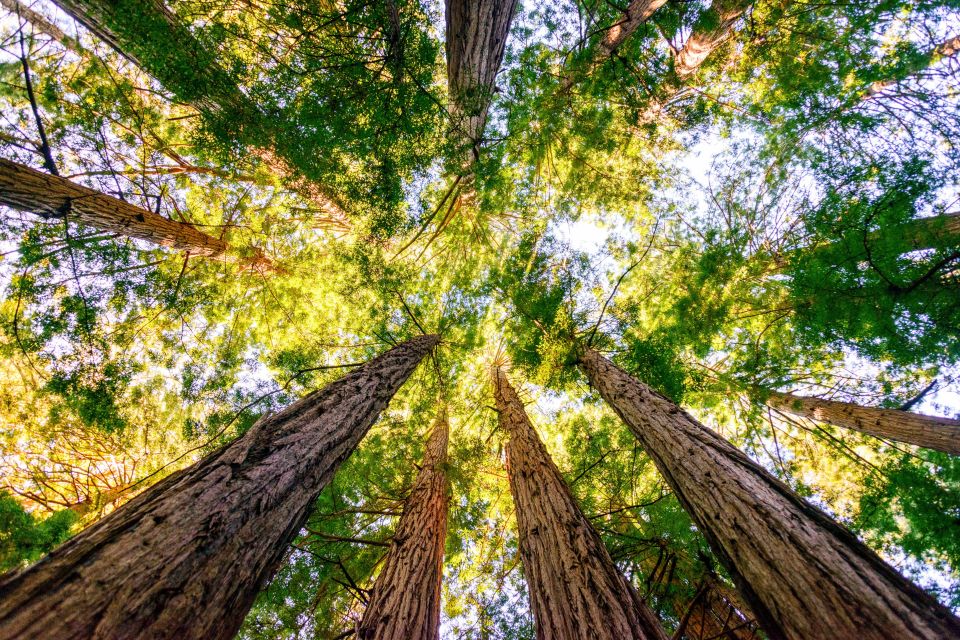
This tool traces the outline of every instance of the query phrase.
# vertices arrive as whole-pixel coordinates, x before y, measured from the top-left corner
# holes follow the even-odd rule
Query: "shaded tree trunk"
[[[734,25],[752,4],[752,0],[714,0],[705,14],[698,19],[691,34],[685,41],[683,46],[676,54],[674,62],[674,72],[682,78],[693,74],[712,53],[729,39],[732,34]]]
[[[219,129],[228,131],[242,141],[250,139],[242,132],[251,131],[256,140],[271,139],[276,128],[271,118],[249,99],[230,72],[220,64],[217,52],[209,50],[161,0],[55,0],[56,4],[117,52],[152,76],[180,100],[191,105],[207,117]],[[349,221],[341,206],[323,187],[305,179],[272,149],[258,148],[252,150],[272,171],[284,178],[293,189],[316,204],[332,224],[349,229]]]
[[[898,573],[852,535],[714,432],[701,425],[672,402],[624,372],[590,348],[583,353],[580,364],[592,384],[632,430],[731,576],[770,639],[847,638],[871,639],[944,638],[960,636],[960,621],[946,608]]]
[[[752,615],[731,590],[712,575],[707,575],[700,590],[686,611],[676,612],[682,621],[674,638],[686,638],[690,640],[724,639],[729,640],[758,640],[759,636]]]
[[[273,268],[272,262],[258,251],[248,259],[229,254],[230,247],[226,242],[202,232],[191,225],[171,220],[153,212],[72,182],[5,159],[0,158],[0,204],[19,210],[34,213],[46,218],[62,218],[98,229],[119,233],[130,237],[189,252],[193,255],[207,257],[227,257],[257,268]]]
[[[960,420],[913,413],[904,410],[869,407],[856,404],[795,395],[788,393],[770,392],[766,403],[772,408],[874,436],[945,452],[960,456]]]
[[[232,639],[257,593],[278,567],[318,496],[343,460],[347,458],[397,390],[439,340],[437,336],[421,336],[388,351],[348,375],[275,414],[260,419],[247,433],[191,467],[168,477],[84,531],[32,567],[0,579],[0,640],[42,638],[50,640],[99,638],[122,639]]]
[[[493,385],[500,426],[510,436],[506,446],[508,475],[515,506],[522,562],[526,576],[537,636],[540,640],[584,638],[595,640],[650,639],[667,640],[655,616],[616,567],[597,533],[583,514],[530,422],[516,393],[499,367],[493,373]]]
[[[476,159],[495,85],[495,79],[503,59],[506,42],[519,0],[446,0],[446,46],[449,103],[455,144],[462,153],[457,170],[466,175]]]
[[[358,632],[358,638],[365,640],[439,640],[440,594],[449,497],[449,483],[445,472],[449,426],[445,408],[441,408],[428,441],[423,464],[410,495],[407,499],[383,569],[376,580]]]

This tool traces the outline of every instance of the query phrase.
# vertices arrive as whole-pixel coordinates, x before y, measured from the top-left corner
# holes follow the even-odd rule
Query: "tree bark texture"
[[[709,55],[729,39],[736,22],[752,4],[752,0],[714,0],[704,16],[699,19],[692,32],[676,55],[674,67],[675,73],[682,78],[692,74],[699,68]]]
[[[421,359],[438,343],[438,336],[421,336],[388,351],[348,375],[275,414],[260,419],[246,434],[189,468],[168,477],[84,531],[32,567],[0,579],[0,640],[131,639],[232,639],[259,590],[274,573],[320,493]]]
[[[603,640],[644,639],[667,640],[656,617],[617,568],[597,533],[583,514],[528,418],[518,397],[502,370],[498,368],[493,371],[493,385],[500,426],[510,437],[506,446],[508,475],[515,506],[521,553],[538,640],[563,640],[578,639]]]
[[[590,348],[584,352],[580,364],[592,384],[625,421],[658,468],[732,577],[770,639],[855,638],[862,640],[883,639],[960,637],[960,621],[944,606],[899,574],[846,530],[800,497],[720,436],[697,422],[675,404],[635,379]]]
[[[495,85],[495,79],[503,59],[506,42],[519,0],[446,0],[446,48],[450,110],[454,133],[458,147],[462,148],[467,156],[462,164],[465,173],[475,158],[476,147],[482,136]]]
[[[5,159],[0,158],[0,204],[19,210],[34,213],[46,218],[61,218],[106,231],[116,232],[130,237],[189,252],[193,255],[207,257],[229,257],[259,268],[273,268],[270,260],[258,252],[249,258],[241,259],[229,255],[230,246],[224,241],[204,233],[191,225],[171,220],[153,212],[64,179]]]
[[[895,409],[878,408],[812,397],[797,396],[789,393],[771,392],[766,402],[772,408],[874,436],[953,454],[960,455],[960,420],[932,416]]]
[[[608,29],[600,42],[600,47],[603,54],[609,58],[634,32],[652,16],[655,11],[665,4],[667,0],[632,0],[624,12],[624,17]]]
[[[429,438],[423,463],[411,493],[407,500],[383,568],[376,580],[358,632],[358,637],[364,640],[439,640],[441,578],[447,527],[449,484],[446,473],[448,434],[449,430],[446,409],[442,408]]]

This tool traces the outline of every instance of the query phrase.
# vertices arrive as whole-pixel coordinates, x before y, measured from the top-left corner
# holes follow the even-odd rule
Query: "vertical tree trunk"
[[[960,34],[945,39],[921,56],[916,57],[911,64],[904,66],[895,77],[874,82],[863,96],[863,100],[873,98],[906,79],[921,73],[942,60],[956,57],[960,52]]]
[[[856,404],[794,395],[789,393],[771,392],[766,403],[772,408],[874,436],[941,451],[960,456],[960,420],[918,414],[900,410],[861,406]]]
[[[446,0],[446,48],[450,110],[456,145],[465,153],[458,169],[465,175],[476,158],[477,146],[481,139],[494,89],[495,78],[502,62],[506,42],[518,0]]]
[[[707,576],[699,592],[686,611],[676,612],[681,618],[682,627],[674,636],[691,640],[721,639],[728,640],[758,640],[756,625],[745,606],[739,603],[736,594],[730,594],[730,589],[711,576]]]
[[[635,379],[589,348],[583,355],[580,363],[591,383],[631,429],[731,575],[770,639],[851,638],[861,639],[944,638],[960,636],[960,621],[945,607],[900,575],[846,530],[800,497],[722,438],[696,421],[672,402]]]
[[[618,570],[598,535],[577,505],[570,491],[532,426],[516,393],[498,367],[493,373],[493,385],[500,427],[510,435],[506,450],[509,479],[515,506],[522,561],[527,581],[538,640],[566,640],[580,638],[595,640],[651,639],[667,640],[652,611],[642,602],[628,581]]]
[[[273,268],[272,262],[259,252],[246,259],[240,259],[235,255],[228,255],[229,245],[224,241],[206,234],[188,224],[174,221],[147,210],[66,180],[5,159],[0,158],[0,204],[19,210],[35,213],[47,218],[63,218],[102,230],[119,233],[130,237],[189,252],[193,255],[207,257],[229,257],[258,268]]]
[[[448,422],[445,408],[441,408],[428,441],[423,464],[411,493],[406,502],[383,569],[376,580],[358,632],[358,638],[365,640],[439,640],[440,595],[449,495],[449,485],[445,469],[447,457]]]
[[[714,0],[704,16],[700,18],[682,47],[675,57],[674,72],[682,78],[695,72],[711,53],[721,46],[731,36],[734,24],[752,4],[752,0]]]
[[[33,567],[0,580],[0,640],[43,638],[49,640],[101,638],[120,639],[232,639],[257,594],[281,562],[289,544],[301,528],[319,492],[329,482],[340,463],[350,455],[389,400],[439,339],[435,336],[422,336],[396,347],[320,391],[312,393],[278,413],[261,419],[243,436],[189,468],[168,477],[60,547]]]

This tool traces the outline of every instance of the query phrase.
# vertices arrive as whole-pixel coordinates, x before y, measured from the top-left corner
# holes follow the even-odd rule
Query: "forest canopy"
[[[858,628],[864,638],[942,637],[960,628],[960,467],[960,1],[910,0],[823,3],[780,0],[300,0],[0,0],[0,572],[0,637],[415,638],[814,638]]]

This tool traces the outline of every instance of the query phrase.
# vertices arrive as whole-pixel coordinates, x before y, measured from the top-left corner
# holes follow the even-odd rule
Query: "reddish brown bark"
[[[396,347],[321,390],[311,394],[278,413],[259,420],[246,434],[194,465],[163,480],[84,531],[32,567],[0,579],[0,639],[80,640],[90,638],[131,639],[232,639],[256,595],[281,562],[290,542],[298,534],[319,492],[327,485],[341,462],[349,456],[387,403],[424,357],[438,342],[437,336],[422,336]]]
[[[171,220],[153,212],[72,182],[5,159],[0,158],[0,204],[16,209],[37,214],[47,218],[63,218],[92,227],[125,235],[130,237],[189,252],[195,256],[228,258],[258,268],[273,268],[272,262],[258,251],[250,258],[240,258],[230,252],[230,246],[224,241],[204,233],[191,225]]]
[[[595,640],[651,639],[667,640],[653,612],[643,603],[626,578],[619,572],[597,533],[583,514],[528,418],[516,393],[501,370],[493,370],[493,385],[500,426],[510,437],[506,447],[508,473],[515,506],[522,562],[526,576],[537,637],[541,640],[565,640],[579,638]]]
[[[771,392],[766,403],[772,408],[874,436],[941,451],[960,456],[960,420],[913,413],[906,411],[862,406],[856,404],[794,395],[789,393]]]
[[[450,113],[457,145],[466,152],[462,169],[465,174],[475,159],[477,145],[481,139],[494,89],[495,78],[502,62],[506,42],[518,0],[446,0],[446,49]]]
[[[669,400],[633,378],[591,349],[584,352],[580,364],[592,384],[629,426],[732,577],[765,631],[771,639],[846,638],[871,639],[943,638],[960,636],[960,621],[949,610],[898,573],[841,526],[804,500],[717,434],[700,424]]]
[[[358,632],[358,637],[364,640],[439,640],[440,594],[449,497],[449,484],[445,469],[447,459],[448,425],[446,410],[442,408],[428,441],[423,464],[411,493],[407,500],[383,568],[376,580]]]

